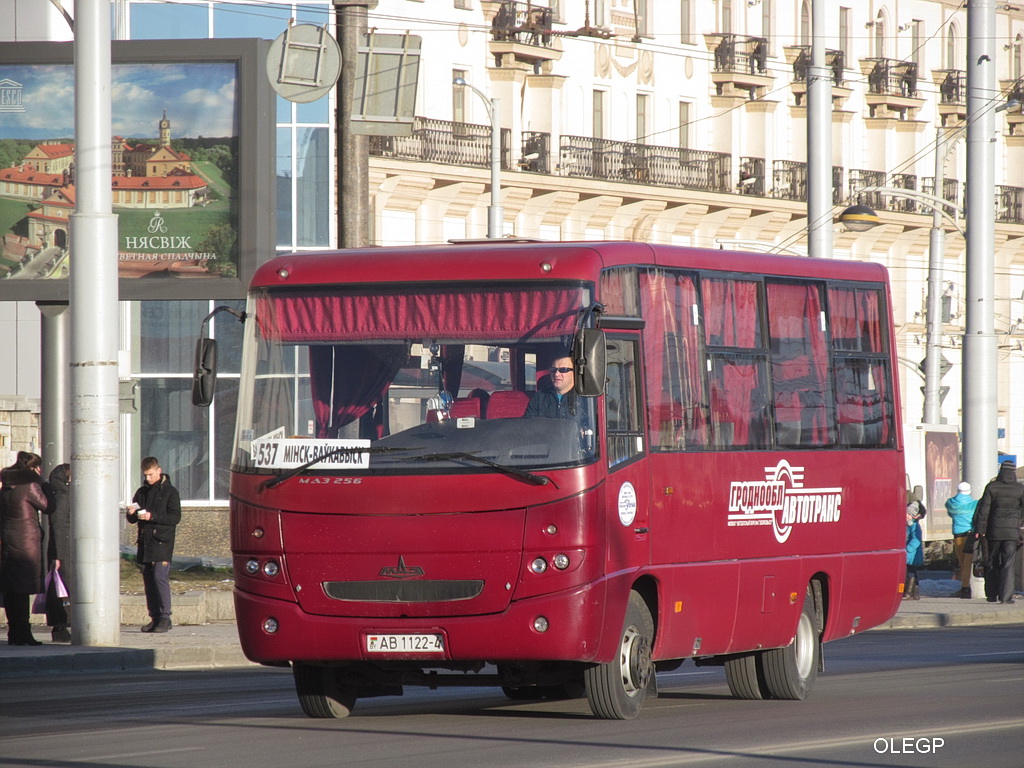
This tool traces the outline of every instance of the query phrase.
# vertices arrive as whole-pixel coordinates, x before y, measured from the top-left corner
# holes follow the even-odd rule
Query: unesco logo
[[[25,108],[22,101],[23,91],[23,85],[8,78],[0,79],[0,113],[7,112],[25,112]]]

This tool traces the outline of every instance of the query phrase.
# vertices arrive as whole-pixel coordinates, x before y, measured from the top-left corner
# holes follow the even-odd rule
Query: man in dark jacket
[[[174,545],[175,529],[181,518],[180,497],[167,475],[163,474],[157,458],[149,457],[142,460],[141,467],[145,482],[136,492],[127,511],[127,522],[138,525],[137,560],[143,567],[143,577],[150,623],[141,628],[141,632],[166,632],[172,628],[169,574]]]
[[[987,549],[987,560],[985,572],[985,592],[989,602],[1013,603],[1014,562],[1024,516],[1024,486],[1017,481],[1014,461],[1004,461],[1001,465],[997,477],[987,485],[978,504],[973,529],[976,537],[982,540]]]

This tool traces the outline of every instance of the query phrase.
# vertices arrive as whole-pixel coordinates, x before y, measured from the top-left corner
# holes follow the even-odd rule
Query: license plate
[[[443,635],[438,634],[372,634],[366,636],[366,650],[371,653],[444,653]]]

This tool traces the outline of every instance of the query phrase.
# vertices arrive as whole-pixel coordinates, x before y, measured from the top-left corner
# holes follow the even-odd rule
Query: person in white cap
[[[953,545],[954,553],[957,562],[961,588],[957,596],[961,598],[970,599],[972,595],[970,584],[972,570],[973,552],[964,552],[965,544],[971,536],[973,528],[973,520],[978,501],[971,496],[972,486],[965,481],[958,484],[958,493],[945,502],[945,507],[952,522]]]

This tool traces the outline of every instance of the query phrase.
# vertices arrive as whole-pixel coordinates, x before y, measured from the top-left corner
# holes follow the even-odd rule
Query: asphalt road
[[[888,766],[1020,768],[1024,752],[1024,626],[870,632],[828,645],[825,670],[807,702],[741,701],[730,697],[721,669],[687,666],[659,676],[660,698],[648,702],[639,719],[625,723],[594,720],[584,700],[513,704],[493,689],[407,689],[406,696],[360,700],[352,716],[344,720],[311,720],[300,714],[288,670],[267,669],[26,677],[0,680],[0,766],[63,768],[87,766],[154,766],[167,768],[377,766],[413,768],[507,766],[660,768],[664,766]]]

